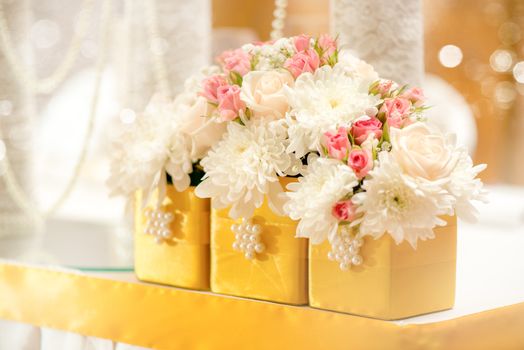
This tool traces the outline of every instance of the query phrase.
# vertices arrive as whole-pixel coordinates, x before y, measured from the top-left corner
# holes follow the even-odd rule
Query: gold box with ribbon
[[[210,255],[209,245],[210,223],[210,200],[196,197],[193,186],[183,192],[177,192],[173,185],[168,185],[165,198],[158,212],[150,207],[142,208],[142,194],[138,191],[136,195],[135,222],[135,273],[140,280],[199,290],[209,290],[209,277]],[[148,232],[147,226],[162,226],[167,228],[167,238],[161,236],[162,230],[157,233]],[[155,194],[149,203],[156,203]]]
[[[297,223],[288,217],[276,215],[269,207],[266,200],[261,208],[256,209],[249,225],[258,225],[260,229],[260,242],[264,247],[263,251],[255,252],[247,259],[245,255],[250,253],[238,246],[242,244],[250,244],[247,238],[250,234],[235,233],[232,229],[233,225],[241,226],[241,220],[234,220],[228,217],[228,209],[212,210],[211,241],[211,291],[218,293],[284,303],[298,305],[308,304],[307,289],[307,254],[308,244],[306,239],[294,237]],[[294,179],[283,178],[280,182],[283,186]],[[240,242],[244,238],[247,242]],[[253,240],[253,244],[259,241]]]
[[[404,318],[451,308],[454,304],[456,267],[456,217],[444,217],[448,225],[435,228],[435,238],[418,242],[416,251],[405,241],[398,245],[387,234],[376,240],[369,236],[364,236],[364,243],[360,250],[363,261],[360,266],[352,266],[348,271],[342,271],[337,263],[328,259],[328,254],[331,249],[330,243],[326,242],[319,245],[311,245],[309,252],[309,293],[310,305],[314,307],[387,320]]]

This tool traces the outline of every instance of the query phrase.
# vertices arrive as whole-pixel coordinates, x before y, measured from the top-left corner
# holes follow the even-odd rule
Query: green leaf
[[[390,143],[390,139],[389,126],[386,119],[386,121],[384,123],[383,131],[382,136],[380,141],[380,145],[381,144],[385,141],[389,143]]]
[[[241,75],[237,72],[233,71],[231,71],[229,75],[230,80],[234,83],[233,84],[240,86],[242,86],[242,83],[243,79]]]

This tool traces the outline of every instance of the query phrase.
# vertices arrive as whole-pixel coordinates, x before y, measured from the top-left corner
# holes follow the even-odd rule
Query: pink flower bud
[[[225,85],[221,86],[217,89],[218,105],[218,110],[220,118],[222,122],[234,120],[239,115],[240,111],[245,109],[246,107],[245,103],[240,99],[240,88],[236,85]]]
[[[337,220],[342,221],[353,221],[356,217],[356,207],[351,200],[343,200],[345,201],[340,201],[335,203],[332,208],[332,214]]]
[[[376,118],[373,117],[368,119],[359,120],[352,125],[351,132],[357,145],[361,145],[368,137],[369,134],[374,134],[375,139],[380,139],[382,136],[382,123]]]
[[[371,150],[355,148],[349,153],[348,162],[348,166],[352,168],[358,178],[360,179],[364,178],[373,167],[373,160]]]
[[[214,103],[218,103],[218,99],[217,92],[218,88],[222,86],[227,85],[227,83],[224,77],[220,75],[215,75],[207,78],[203,80],[202,85],[202,91],[200,95],[206,98],[210,102]]]
[[[310,46],[310,36],[303,34],[300,35],[293,38],[293,44],[297,52],[301,52],[306,50],[311,47]]]
[[[251,59],[250,55],[240,48],[235,50],[231,50],[225,51],[217,57],[217,60],[222,66],[225,72],[236,72],[242,76],[251,70],[251,64],[250,59]]]
[[[336,159],[342,160],[346,158],[348,151],[351,146],[348,137],[347,129],[343,127],[340,127],[337,133],[327,132],[324,135],[324,143],[327,149],[329,156]]]
[[[286,60],[284,64],[284,68],[288,69],[296,79],[300,74],[307,72],[313,73],[320,65],[320,59],[316,51],[310,48],[305,51],[296,53],[296,54]]]

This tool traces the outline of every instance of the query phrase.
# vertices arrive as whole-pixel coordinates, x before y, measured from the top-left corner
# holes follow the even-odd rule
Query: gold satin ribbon
[[[265,251],[258,255],[252,260],[247,260],[242,253],[231,249],[236,236],[231,230],[231,225],[236,222],[228,217],[228,209],[212,210],[211,243],[211,290],[219,293],[298,305],[307,304],[307,239],[295,238],[296,227],[297,223],[288,217],[275,214],[270,208],[266,200],[260,208],[256,209],[252,221],[262,227],[261,239],[266,247]],[[292,178],[281,178],[280,182],[284,187],[287,183],[297,180]]]
[[[435,239],[419,241],[416,251],[406,242],[397,245],[388,234],[376,240],[369,236],[364,237],[365,242],[360,252],[364,260],[362,266],[352,266],[348,272],[340,270],[338,263],[328,260],[327,255],[330,250],[329,243],[310,246],[309,269],[309,290],[310,306],[382,319],[398,319],[448,309],[453,306],[455,294],[456,252],[456,217],[445,217],[448,226],[435,228]]]
[[[183,192],[177,192],[173,185],[168,185],[162,207],[164,211],[174,213],[174,218],[170,228],[174,235],[173,239],[161,244],[155,243],[154,238],[144,233],[145,220],[140,191],[137,195],[135,214],[135,270],[137,275],[141,280],[200,290],[209,290],[209,264],[210,200],[196,197],[194,193],[194,186]],[[150,203],[156,203],[157,192],[150,198]]]
[[[92,336],[155,349],[321,349],[340,350],[344,349],[461,350],[524,349],[524,303],[514,305],[435,323],[402,326],[395,323],[305,307],[299,307],[244,299],[174,288],[125,282],[49,270],[0,263],[0,318]]]

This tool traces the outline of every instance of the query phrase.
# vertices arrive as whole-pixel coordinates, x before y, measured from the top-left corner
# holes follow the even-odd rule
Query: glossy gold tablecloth
[[[146,347],[162,349],[401,349],[524,349],[524,303],[517,304],[436,323],[401,325],[395,322],[384,321],[315,309],[263,302],[167,287],[120,281],[54,270],[0,263],[0,318],[68,331]]]

